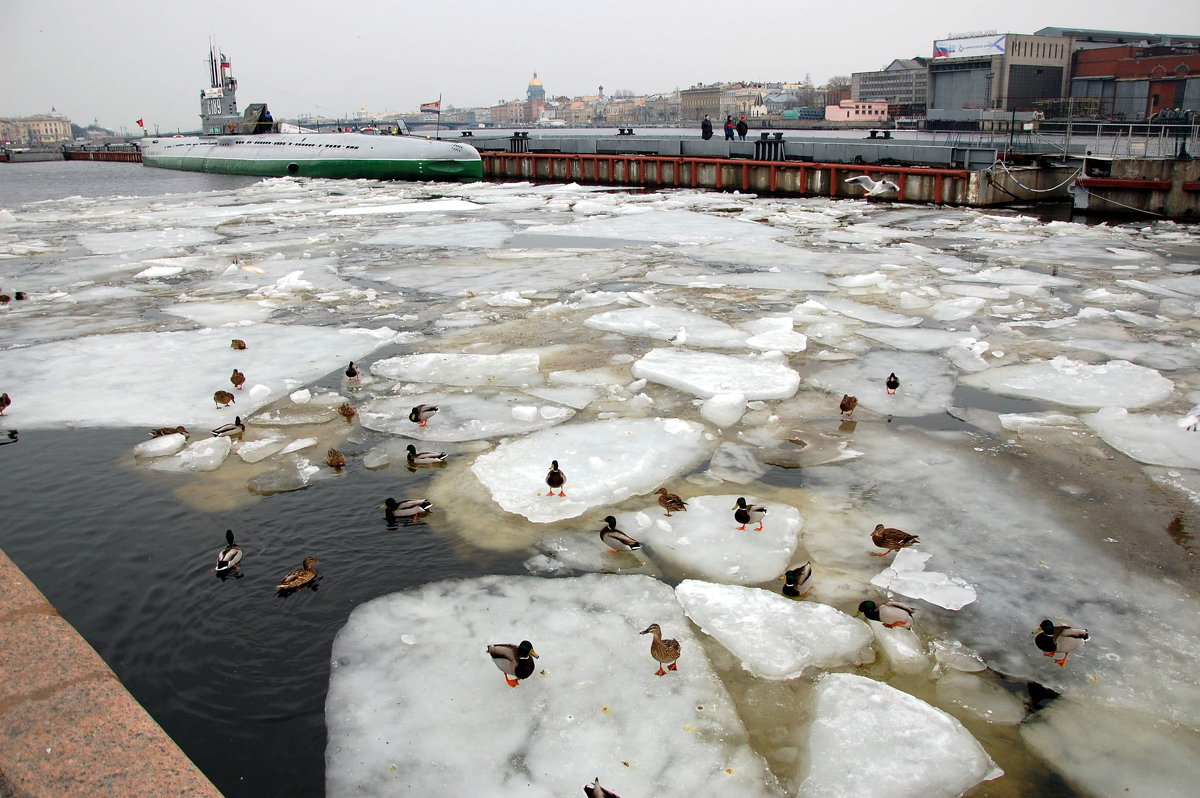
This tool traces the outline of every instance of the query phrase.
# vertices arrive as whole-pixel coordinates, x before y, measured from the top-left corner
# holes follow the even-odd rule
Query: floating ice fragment
[[[1145,464],[1179,468],[1200,468],[1200,435],[1180,427],[1178,417],[1153,414],[1130,414],[1125,408],[1103,408],[1095,413],[1081,415],[1081,420],[1097,432],[1104,441],[1128,456]]]
[[[925,571],[925,564],[934,555],[930,553],[911,549],[902,549],[897,553],[890,566],[871,578],[870,583],[881,588],[910,598],[919,599],[956,611],[976,600],[976,592],[970,585],[960,578],[948,576],[942,573]]]
[[[421,394],[383,397],[364,403],[359,409],[360,424],[367,429],[404,435],[427,441],[456,441],[479,440],[536,431],[567,421],[576,414],[569,408],[550,404],[530,405],[528,396],[513,393],[476,391],[468,394]],[[440,409],[426,427],[420,427],[409,419],[412,408],[421,404],[436,404]]]
[[[596,762],[597,752],[613,752],[602,782],[622,795],[763,798],[779,796],[766,764],[753,752],[733,702],[706,659],[669,586],[642,576],[587,575],[573,578],[489,577],[436,583],[372,600],[356,608],[334,641],[326,714],[327,736],[325,794],[333,798],[403,792],[418,795],[496,795],[519,783],[521,793],[543,796],[575,795],[596,773],[579,777],[580,762]],[[528,638],[539,655],[534,675],[509,689],[484,650],[488,643],[515,643]],[[655,621],[683,647],[677,670],[658,678],[647,637],[637,633]],[[447,707],[471,707],[470,712],[449,712]],[[530,612],[530,606],[554,610]]]
[[[608,311],[593,316],[584,321],[585,326],[607,331],[668,341],[674,338],[683,330],[685,337],[675,342],[692,346],[718,348],[742,348],[749,335],[721,322],[698,313],[669,307],[645,307]]]
[[[741,393],[732,392],[728,393],[720,393],[705,399],[700,408],[701,415],[706,419],[720,428],[731,427],[740,420],[746,408],[746,396]]]
[[[741,393],[748,399],[783,399],[793,396],[801,383],[797,372],[787,366],[768,359],[725,355],[664,348],[658,348],[651,351],[633,365],[633,375],[705,398],[724,393]]]
[[[778,680],[795,678],[812,668],[831,668],[849,664],[857,665],[873,662],[872,635],[862,623],[831,607],[810,601],[798,601],[758,588],[716,584],[686,579],[676,587],[676,595],[689,618],[741,660],[744,669],[759,677]]]
[[[675,419],[646,419],[614,420],[566,425],[540,431],[505,443],[477,458],[471,469],[501,508],[541,523],[576,517],[595,507],[609,506],[635,495],[649,493],[659,485],[693,467],[705,457],[710,446],[703,438],[704,427],[698,423]],[[564,497],[547,497],[545,479],[551,460],[558,460],[567,477]]]
[[[538,385],[544,383],[538,368],[540,360],[536,353],[523,352],[496,355],[445,353],[431,353],[408,355],[377,361],[370,366],[371,374],[392,379],[462,386],[507,386]]]
[[[165,456],[175,454],[187,444],[187,437],[180,432],[167,435],[154,437],[135,446],[133,452],[134,456],[148,458]]]
[[[986,371],[962,377],[963,383],[1003,395],[1046,400],[1069,406],[1096,409],[1107,407],[1139,408],[1158,403],[1170,396],[1174,389],[1173,383],[1154,370],[1120,360],[1094,365],[1060,356],[1048,361],[1018,365],[994,367]]]
[[[817,684],[811,710],[815,718],[807,737],[807,767],[798,794],[804,798],[867,796],[874,798],[955,798],[979,782],[1003,775],[979,744],[954,717],[888,685],[858,675],[833,673],[822,676]]]

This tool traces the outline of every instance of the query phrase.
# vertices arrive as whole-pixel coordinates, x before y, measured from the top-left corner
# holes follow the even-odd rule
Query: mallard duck
[[[753,505],[747,503],[744,497],[739,497],[736,502],[734,516],[736,521],[742,525],[737,528],[740,530],[745,530],[746,525],[750,523],[758,523],[756,531],[762,531],[763,527],[762,520],[763,516],[767,513],[767,507],[755,504]]]
[[[351,361],[345,371],[345,375],[348,381],[355,382],[361,382],[361,376],[360,371],[353,361]]]
[[[486,649],[496,667],[502,671],[509,686],[516,687],[521,679],[527,678],[533,673],[535,666],[533,659],[539,657],[529,640],[524,640],[519,645],[509,644],[496,644],[488,645]]]
[[[879,606],[872,600],[864,600],[859,604],[856,616],[861,614],[871,620],[879,622],[887,628],[893,628],[899,626],[906,626],[910,629],[915,608],[893,601],[888,601]]]
[[[179,426],[175,427],[167,427],[154,429],[149,434],[150,437],[161,437],[174,434],[183,434],[186,438],[189,434],[188,430],[183,426]]]
[[[871,535],[871,539],[874,545],[887,550],[881,553],[871,553],[875,556],[884,557],[891,551],[896,551],[919,543],[919,536],[912,535],[895,528],[890,528],[878,523]]]
[[[243,557],[242,549],[236,544],[232,530],[228,530],[225,534],[227,545],[218,552],[217,562],[215,570],[219,575],[231,570],[236,570]]]
[[[553,460],[545,481],[550,488],[549,492],[544,495],[551,496],[557,490],[559,496],[565,496],[565,492],[562,489],[566,481],[566,473],[559,469],[558,460]]]
[[[242,387],[246,380],[245,374],[234,368],[230,380],[236,390],[242,390]]]
[[[631,536],[618,529],[615,517],[608,516],[604,519],[605,525],[600,531],[599,535],[602,542],[609,546],[609,554],[615,554],[625,551],[636,551],[642,549],[642,544]]]
[[[310,557],[304,557],[302,568],[292,571],[285,576],[276,587],[281,590],[292,590],[305,586],[314,580],[317,575],[317,570],[311,566],[319,562],[316,558]]]
[[[851,416],[856,408],[858,403],[857,397],[844,394],[839,404],[840,413],[844,415]]]
[[[1047,657],[1062,653],[1062,659],[1055,658],[1055,662],[1060,666],[1065,666],[1067,658],[1071,652],[1078,650],[1090,639],[1088,631],[1063,625],[1056,626],[1048,619],[1044,619],[1036,631],[1035,644]]]
[[[7,392],[0,394],[0,415],[3,415],[4,411],[12,404],[11,400]]]
[[[398,502],[393,498],[388,498],[380,507],[385,508],[385,516],[388,521],[394,521],[398,519],[404,520],[406,524],[414,520],[422,514],[429,512],[434,505],[428,499],[411,499]]]
[[[430,405],[422,404],[417,406],[413,407],[409,415],[409,420],[417,424],[421,427],[426,427],[428,420],[440,409],[435,405]]]
[[[218,407],[226,407],[230,404],[235,402],[235,396],[231,393],[223,390],[219,390],[214,393],[213,397],[214,401]]]
[[[28,297],[27,293],[23,291],[16,291],[14,294],[14,298],[18,301],[25,301]]]
[[[355,408],[348,403],[343,403],[337,408],[337,412],[349,422],[356,416],[357,412]]]
[[[214,437],[241,437],[245,431],[245,425],[240,418],[240,416],[236,416],[233,423],[223,425],[216,428],[211,431]]]
[[[779,578],[785,581],[782,591],[783,595],[793,598],[802,598],[812,590],[812,581],[813,571],[810,562],[796,568],[787,571]]]
[[[685,512],[688,504],[677,495],[669,492],[664,488],[660,488],[657,492],[659,497],[658,502],[667,512],[664,514],[669,517],[674,512]]]
[[[342,452],[332,447],[327,450],[326,462],[331,468],[340,469],[346,465],[346,457]]]
[[[245,341],[241,339],[231,339],[231,348],[237,350],[243,350],[247,349],[247,345]]]
[[[676,662],[680,656],[681,650],[679,642],[673,639],[663,639],[660,624],[654,623],[639,634],[652,634],[653,638],[650,649],[652,657],[660,663],[656,675],[663,676],[666,672],[661,665],[667,665],[669,670],[677,670]]]
[[[12,301],[12,297],[6,294],[0,294],[0,304],[7,304]]]
[[[424,466],[444,464],[447,456],[446,452],[418,452],[413,444],[407,445],[407,460],[410,465],[415,466]]]
[[[596,777],[591,785],[584,785],[583,790],[587,798],[621,798],[614,793],[606,789],[600,785],[598,777]]]
[[[888,394],[895,394],[900,384],[900,382],[895,373],[890,373],[888,377],[886,378],[885,383],[886,390]]]
[[[13,444],[18,442],[19,431],[15,429],[3,430],[5,429],[0,429],[0,446],[4,445]]]

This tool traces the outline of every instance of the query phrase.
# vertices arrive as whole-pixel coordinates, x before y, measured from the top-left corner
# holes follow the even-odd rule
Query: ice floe
[[[797,372],[777,359],[752,356],[735,356],[668,348],[658,348],[650,351],[633,365],[633,375],[705,398],[721,394],[739,393],[752,400],[784,399],[793,395],[799,387],[800,378]]]
[[[774,780],[762,759],[753,752],[735,707],[704,655],[668,585],[646,577],[588,575],[566,579],[495,577],[441,582],[376,599],[356,608],[334,642],[326,718],[328,733],[325,793],[331,797],[385,794],[397,790],[425,795],[575,794],[597,774],[602,784],[625,795],[778,796]],[[484,649],[492,643],[516,643],[527,638],[538,654],[533,675],[510,689]],[[658,678],[647,638],[638,632],[655,622],[683,648],[677,670]]]
[[[872,634],[865,624],[831,607],[811,601],[799,601],[758,588],[685,580],[676,587],[676,595],[689,618],[737,656],[746,670],[759,677],[770,679],[788,679],[800,676],[807,671],[868,663],[875,659],[870,647]]]
[[[963,383],[1008,396],[1039,399],[1073,407],[1096,409],[1107,407],[1140,408],[1159,403],[1169,397],[1175,389],[1173,383],[1154,370],[1120,360],[1095,365],[1070,359],[1061,355],[1047,361],[998,367],[962,378]]]
[[[826,796],[871,796],[875,798],[954,798],[980,782],[1003,775],[977,741],[950,715],[888,685],[853,674],[825,674],[817,683],[812,710],[814,720],[807,739],[807,768],[798,794],[806,798],[822,798]]]
[[[597,508],[611,507],[635,495],[649,493],[659,485],[697,465],[711,449],[700,424],[679,419],[618,419],[579,423],[543,430],[503,443],[494,450],[479,456],[470,468],[499,507],[539,524],[572,518]],[[552,460],[557,460],[566,476],[565,497],[547,496],[545,479]]]

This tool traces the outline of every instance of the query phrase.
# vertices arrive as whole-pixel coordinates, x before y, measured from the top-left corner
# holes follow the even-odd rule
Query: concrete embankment
[[[93,648],[67,623],[5,553],[0,550],[0,798],[68,798],[88,796],[220,798],[220,793],[129,693]]]

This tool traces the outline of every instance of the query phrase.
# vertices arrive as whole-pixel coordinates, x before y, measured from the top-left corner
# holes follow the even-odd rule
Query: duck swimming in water
[[[420,515],[430,512],[433,506],[432,502],[426,499],[411,499],[398,502],[393,498],[389,498],[380,507],[385,508],[385,517],[390,523],[400,519],[407,525],[417,519]]]
[[[319,562],[316,558],[310,557],[304,557],[302,568],[289,572],[281,581],[277,586],[278,590],[289,591],[294,590],[309,584],[317,577],[317,570],[311,566]]]
[[[245,431],[245,425],[241,420],[240,416],[236,416],[233,423],[220,426],[211,431],[214,437],[241,437]]]
[[[217,562],[215,570],[218,574],[226,573],[231,570],[236,570],[243,557],[243,553],[241,547],[235,543],[234,535],[231,529],[226,531],[225,536],[227,545],[218,552]]]
[[[189,434],[188,430],[183,426],[179,426],[175,427],[167,427],[154,429],[149,433],[150,437],[161,437],[173,434],[183,434],[186,438]]]

